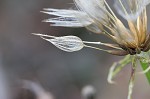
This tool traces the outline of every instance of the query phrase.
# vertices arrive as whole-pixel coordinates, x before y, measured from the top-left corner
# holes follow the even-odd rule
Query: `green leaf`
[[[141,66],[144,72],[149,66],[149,63],[148,63],[141,61],[140,62]],[[150,85],[150,71],[146,72],[148,73],[145,73],[147,79]]]

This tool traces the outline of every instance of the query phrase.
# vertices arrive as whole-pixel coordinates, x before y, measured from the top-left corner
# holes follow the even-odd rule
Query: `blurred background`
[[[0,0],[0,99],[84,99],[82,92],[81,94],[82,89],[89,85],[93,86],[96,93],[95,99],[126,99],[128,90],[128,83],[130,75],[130,65],[124,68],[114,80],[118,83],[115,85],[111,85],[107,83],[107,76],[109,69],[113,62],[118,61],[123,57],[115,56],[111,55],[104,52],[91,49],[85,48],[80,51],[71,53],[64,52],[58,49],[53,45],[37,36],[32,35],[31,33],[40,33],[58,36],[69,35],[74,35],[83,39],[81,40],[94,41],[111,42],[109,39],[102,35],[94,34],[90,32],[83,28],[72,28],[54,27],[50,27],[50,24],[41,22],[42,20],[51,17],[48,15],[39,12],[44,8],[61,8],[66,9],[75,7],[73,4],[73,0]],[[150,88],[144,75],[136,75],[136,82],[133,93],[133,99],[150,99]],[[113,0],[107,0],[112,7]],[[149,9],[148,12],[148,20],[150,16]],[[141,71],[141,68],[139,67],[138,71]],[[24,81],[26,82],[24,87]]]

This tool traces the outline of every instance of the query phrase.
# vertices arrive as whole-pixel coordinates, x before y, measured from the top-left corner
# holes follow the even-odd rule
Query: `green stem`
[[[135,75],[137,64],[136,65],[137,60],[135,56],[133,56],[132,63],[132,68],[131,75],[129,83],[128,96],[128,98],[126,99],[132,99],[132,95],[134,84],[135,79]]]

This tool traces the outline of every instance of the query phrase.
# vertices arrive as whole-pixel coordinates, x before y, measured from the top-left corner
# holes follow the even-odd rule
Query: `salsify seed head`
[[[113,45],[111,47],[115,48],[114,49],[113,51],[108,50],[110,51],[102,50],[114,54],[119,55],[123,55],[132,54],[130,55],[138,54],[142,51],[147,52],[150,48],[150,37],[148,32],[147,34],[147,20],[146,7],[150,2],[150,0],[114,0],[114,7],[120,16],[121,16],[127,21],[128,25],[129,28],[125,27],[124,23],[117,17],[107,2],[107,0],[74,0],[74,4],[75,4],[78,10],[68,9],[62,9],[44,8],[42,12],[47,14],[57,16],[54,18],[50,18],[42,21],[46,22],[50,22],[52,27],[53,26],[72,27],[78,28],[76,27],[84,27],[93,32],[94,33],[104,34],[114,41],[117,45],[117,47]],[[85,45],[80,38],[67,36],[69,37],[62,37],[51,39],[45,39],[45,40],[49,41],[57,47],[65,51],[71,52],[81,50]],[[91,46],[90,48],[100,49]],[[76,50],[71,49],[68,47],[75,48]],[[67,41],[64,41],[64,38],[67,39]],[[108,44],[102,44],[105,46]],[[78,41],[80,42],[75,42]]]

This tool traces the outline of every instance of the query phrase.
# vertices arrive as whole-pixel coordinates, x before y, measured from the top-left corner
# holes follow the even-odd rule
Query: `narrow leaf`
[[[141,61],[140,62],[141,66],[144,72],[147,68],[149,68],[149,63]],[[145,73],[147,79],[150,85],[150,71],[146,72],[148,73]]]
[[[108,83],[112,84],[116,82],[113,81],[113,77],[114,79],[118,73],[128,64],[131,62],[131,58],[130,55],[125,56],[122,60],[121,60],[118,62],[114,62],[114,64],[110,67],[108,77],[107,79]]]

